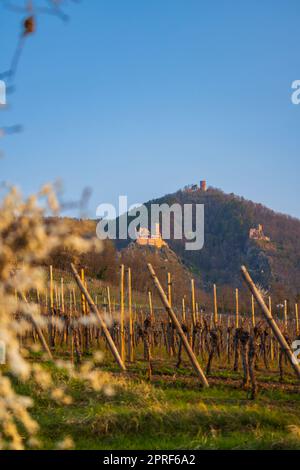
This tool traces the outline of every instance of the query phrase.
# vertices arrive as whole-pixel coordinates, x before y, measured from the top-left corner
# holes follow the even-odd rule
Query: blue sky
[[[300,107],[291,103],[291,83],[300,77],[300,2],[296,0],[82,0],[79,4],[69,5],[70,21],[65,24],[55,17],[39,16],[36,35],[29,38],[18,70],[16,92],[10,96],[10,110],[0,114],[0,125],[20,123],[25,127],[22,133],[1,139],[0,147],[6,154],[0,161],[0,179],[15,183],[27,193],[35,191],[45,182],[60,178],[64,185],[66,199],[77,199],[84,187],[89,186],[93,191],[89,215],[95,216],[96,206],[103,202],[115,203],[119,194],[127,194],[130,203],[141,202],[176,190],[187,184],[207,178],[208,184],[262,203],[276,210],[300,217],[299,188],[300,165],[299,160]],[[19,25],[22,16],[0,9],[0,70],[6,69],[16,43]]]

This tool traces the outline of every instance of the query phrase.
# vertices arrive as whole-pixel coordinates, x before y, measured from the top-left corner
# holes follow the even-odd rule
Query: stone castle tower
[[[146,228],[140,228],[140,229],[137,233],[137,237],[136,242],[138,245],[145,246],[153,246],[159,249],[168,244],[162,239],[160,231],[160,227],[159,223],[155,223],[155,230],[154,234],[151,234],[149,230]]]

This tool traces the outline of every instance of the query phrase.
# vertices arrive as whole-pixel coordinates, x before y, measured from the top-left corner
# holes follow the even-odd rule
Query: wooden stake
[[[175,352],[173,347],[174,345],[174,332],[172,328],[172,323],[170,319],[169,322],[169,329],[168,334],[169,342],[168,346],[170,357],[173,357],[174,353]],[[169,303],[172,307],[172,288],[171,275],[168,271],[167,278],[167,283],[168,301]]]
[[[152,300],[152,294],[150,290],[148,290],[148,294],[149,308],[151,320],[153,321],[154,319],[153,305]]]
[[[196,357],[192,350],[185,334],[184,333],[178,320],[159,281],[151,264],[150,263],[147,265],[155,286],[160,296],[161,300],[165,307],[167,312],[177,331],[182,341],[182,343],[195,370],[201,381],[204,387],[208,387],[209,385],[206,378]]]
[[[253,294],[251,297],[251,302],[252,318],[252,326],[255,327],[255,302]]]
[[[217,326],[218,324],[218,313],[217,296],[217,288],[215,283],[213,286],[214,304],[214,325]]]
[[[288,325],[288,304],[286,299],[284,302],[284,323],[286,329]]]
[[[110,317],[112,317],[112,308],[111,303],[110,288],[108,285],[106,289],[107,293],[108,305],[108,309]]]
[[[86,299],[84,299],[85,307],[85,311],[87,315],[89,312],[88,304],[87,303]],[[84,284],[87,290],[88,286],[87,281],[85,278]]]
[[[248,272],[245,266],[241,267],[242,274],[249,288],[254,296],[264,315],[267,321],[282,349],[285,353],[298,378],[300,379],[300,368],[297,361],[294,356],[293,353],[284,337],[281,332],[270,312],[263,299],[259,291],[255,285]]]
[[[109,347],[116,361],[122,370],[125,371],[126,369],[125,365],[122,359],[119,354],[119,353],[111,336],[105,322],[100,314],[91,297],[88,291],[82,282],[76,269],[72,263],[71,268],[75,279],[77,284],[85,298],[90,308],[96,316],[98,320],[107,341]]]
[[[53,268],[51,264],[50,266],[50,308],[52,309],[54,308],[54,304],[53,287]]]
[[[196,320],[198,323],[200,318],[199,315],[199,311],[198,302],[195,303],[195,307],[196,313],[195,311],[196,316]]]
[[[60,305],[59,304],[58,291],[56,283],[54,285],[55,298],[56,308],[58,309]]]
[[[74,363],[74,337],[72,319],[72,303],[73,305],[72,291],[70,287],[69,288],[69,328],[70,348],[70,352],[71,362]]]
[[[236,305],[235,320],[235,328],[239,328],[239,291],[237,288],[235,291],[235,301]]]
[[[191,295],[192,313],[192,320],[194,327],[196,323],[195,312],[195,290],[194,279],[191,279]]]
[[[86,306],[85,297],[83,293],[81,295],[81,299],[82,313],[84,317],[86,314]],[[81,270],[81,280],[83,284],[84,286],[85,284],[85,272],[83,268]]]
[[[182,301],[182,322],[185,323],[186,321],[186,310],[185,303],[185,299],[183,296]]]
[[[124,314],[124,278],[125,268],[123,264],[121,265],[120,286],[120,320],[121,350],[121,355],[122,361],[125,361],[125,353],[126,355],[125,348],[125,329],[124,325],[125,321]]]
[[[130,347],[129,358],[132,363],[134,360],[134,329],[132,313],[132,287],[131,272],[131,268],[128,268],[128,273],[127,271],[128,277],[128,300],[129,320],[129,345]]]
[[[168,294],[168,300],[170,305],[172,306],[172,286],[171,275],[168,271],[167,278]]]
[[[274,358],[274,349],[272,333],[271,331],[270,340],[270,353],[271,359],[273,362]],[[269,306],[269,311],[271,314],[272,316],[272,300],[270,296],[269,296],[268,300]]]
[[[64,315],[65,310],[64,293],[64,280],[65,279],[61,278],[61,311]]]
[[[296,328],[296,333],[298,337],[299,331],[299,325],[298,310],[298,305],[296,302],[295,307],[295,312]]]

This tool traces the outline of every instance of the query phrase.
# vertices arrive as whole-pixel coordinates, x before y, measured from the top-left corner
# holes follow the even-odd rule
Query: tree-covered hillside
[[[149,208],[151,203],[160,204],[166,203],[170,205],[175,203],[184,204],[204,204],[205,212],[205,241],[203,249],[199,251],[185,251],[185,241],[172,239],[168,242],[170,246],[188,267],[200,276],[205,286],[208,287],[212,284],[236,286],[241,284],[240,268],[241,264],[246,264],[256,281],[267,290],[277,291],[279,298],[283,295],[294,298],[300,291],[300,220],[273,211],[263,206],[244,199],[233,194],[226,194],[219,189],[209,188],[206,192],[200,191],[179,191],[145,203]],[[249,240],[249,229],[259,224],[263,225],[265,235],[271,238],[271,242]],[[123,241],[116,244],[120,248],[127,244]]]

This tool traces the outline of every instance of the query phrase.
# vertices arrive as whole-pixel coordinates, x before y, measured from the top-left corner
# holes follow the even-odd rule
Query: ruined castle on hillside
[[[145,246],[152,246],[160,249],[168,244],[162,239],[160,231],[160,227],[159,223],[155,223],[155,230],[154,234],[151,234],[150,232],[147,228],[141,227],[139,231],[136,233],[137,237],[136,242],[138,245]]]
[[[268,242],[270,242],[270,238],[264,235],[263,227],[260,223],[257,227],[258,228],[251,228],[249,232],[249,238],[253,240],[260,240]]]
[[[136,243],[141,246],[151,246],[160,249],[165,246],[167,246],[167,244],[162,238],[160,231],[160,227],[159,223],[155,223],[155,230],[153,234],[147,229],[149,228],[142,227],[136,233]],[[186,185],[183,190],[186,192],[207,192],[207,184],[205,180],[201,180],[200,185],[196,184]]]
[[[193,184],[185,186],[184,189],[185,192],[198,192],[196,191],[206,192],[207,190],[207,184],[205,180],[201,180],[200,183],[199,187],[198,184]]]

